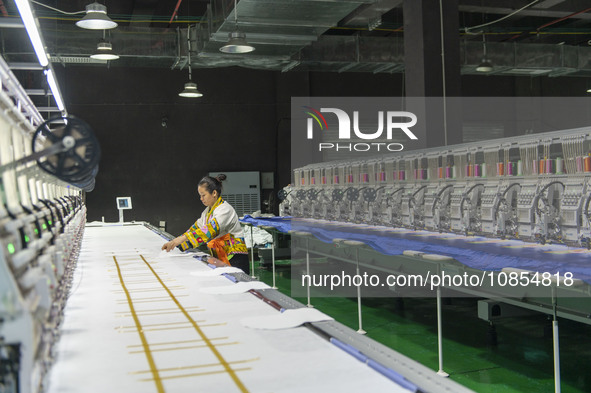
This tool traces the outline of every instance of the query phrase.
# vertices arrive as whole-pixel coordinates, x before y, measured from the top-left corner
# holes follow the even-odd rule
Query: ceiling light
[[[96,52],[92,55],[90,57],[94,59],[101,60],[114,60],[119,59],[119,56],[112,51],[112,44],[106,41],[102,41],[98,43]]]
[[[62,99],[59,88],[52,69],[48,68],[49,69],[45,70],[46,77],[54,99],[59,110],[63,112],[65,111],[65,106]]]
[[[183,91],[179,93],[179,96],[183,97],[192,98],[196,98],[204,96],[197,88],[197,86],[192,80],[191,55],[190,57],[191,51],[191,43],[190,24],[187,29],[187,44],[188,52],[187,50],[188,58],[189,82],[185,83]]]
[[[47,55],[37,26],[37,22],[33,14],[28,0],[16,0],[16,4],[30,39],[39,62],[41,66],[46,67],[49,63]]]
[[[493,71],[493,67],[492,63],[485,58],[483,58],[481,63],[480,63],[476,69],[477,72],[489,72]]]
[[[77,26],[86,29],[101,30],[108,29],[112,29],[117,27],[117,23],[110,19],[107,15],[107,8],[103,5],[95,2],[86,6],[86,15],[80,20],[76,23]]]
[[[184,89],[180,94],[179,92],[179,96],[184,97],[193,98],[202,97],[203,95],[197,88],[196,84],[192,82],[188,82],[184,84]]]
[[[590,93],[591,93],[591,88],[588,88],[590,89],[586,89],[588,90],[585,92]]]
[[[255,50],[255,48],[247,43],[245,34],[239,31],[235,31],[229,34],[229,39],[227,44],[220,48],[220,51],[226,53],[247,53],[251,52]]]
[[[255,50],[255,48],[247,43],[245,33],[238,31],[238,17],[237,4],[236,0],[234,0],[234,13],[235,31],[229,33],[229,38],[228,43],[220,48],[219,50],[224,53],[247,53],[251,52]]]
[[[486,45],[486,41],[484,32],[482,33],[483,45],[483,57],[481,62],[476,69],[477,72],[489,72],[493,71],[493,67],[492,63],[488,60],[487,56]]]

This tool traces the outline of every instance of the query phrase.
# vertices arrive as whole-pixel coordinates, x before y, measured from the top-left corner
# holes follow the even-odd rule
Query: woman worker
[[[214,178],[209,176],[203,177],[198,184],[198,191],[201,201],[206,207],[201,216],[184,234],[164,244],[161,249],[168,252],[177,247],[184,251],[190,248],[194,248],[206,243],[209,248],[213,250],[215,257],[232,266],[242,269],[246,274],[250,274],[248,254],[244,239],[244,235],[236,213],[232,206],[221,198],[222,186],[222,181],[226,179],[225,175],[221,174]]]

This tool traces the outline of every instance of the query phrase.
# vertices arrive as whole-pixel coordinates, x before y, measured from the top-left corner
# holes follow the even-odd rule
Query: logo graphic
[[[320,112],[313,108],[308,106],[304,106],[302,107],[306,110],[304,112],[314,118],[320,127],[322,131],[325,127],[328,131],[328,126],[326,120],[322,114]],[[312,139],[313,135],[312,134],[312,125],[313,127],[312,119],[308,119],[308,139]],[[319,120],[322,119],[322,122]]]
[[[410,140],[418,140],[417,136],[409,129],[417,124],[417,118],[415,114],[411,112],[401,111],[378,111],[377,115],[378,119],[377,130],[367,133],[367,129],[361,130],[359,124],[359,111],[353,111],[353,122],[348,113],[341,109],[335,108],[321,108],[318,110],[308,106],[303,106],[305,113],[310,116],[307,120],[307,139],[313,139],[314,135],[314,120],[321,130],[328,130],[328,124],[322,113],[329,113],[335,115],[338,123],[338,140],[351,140],[353,130],[354,137],[364,140],[374,140],[382,137],[385,127],[386,133],[386,139],[391,142],[394,130],[401,130]],[[371,143],[339,144],[324,142],[319,144],[319,150],[327,149],[365,151],[375,148],[379,151],[381,146],[385,146],[390,151],[399,151],[403,149],[403,145],[399,143],[390,143],[388,144],[375,142]]]

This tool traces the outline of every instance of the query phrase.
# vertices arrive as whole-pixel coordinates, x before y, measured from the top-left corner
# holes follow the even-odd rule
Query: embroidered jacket
[[[201,216],[184,234],[188,240],[179,246],[183,251],[190,248],[194,248],[213,239],[222,237],[229,233],[229,239],[225,240],[223,247],[229,258],[235,254],[247,254],[248,252],[245,244],[243,231],[234,208],[220,197],[211,208],[207,207],[203,212]]]

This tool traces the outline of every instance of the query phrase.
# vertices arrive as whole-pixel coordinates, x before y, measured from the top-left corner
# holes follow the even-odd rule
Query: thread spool
[[[405,170],[401,170],[400,172],[399,170],[399,180],[406,180]]]
[[[499,176],[503,176],[504,174],[504,163],[500,162],[498,162],[497,165],[497,175]]]
[[[520,159],[517,163],[517,176],[523,176],[523,165],[521,160]]]
[[[384,172],[380,172],[379,175],[379,179],[381,182],[385,182],[386,180],[386,173]]]
[[[439,167],[438,170],[438,178],[440,179],[444,178],[444,169],[443,167]]]
[[[445,168],[445,177],[447,178],[451,178],[452,176],[452,168],[453,167],[449,166]]]
[[[339,184],[339,176],[337,175],[336,174],[333,178],[333,183],[335,184]]]
[[[591,156],[588,156],[584,157],[584,171],[587,172],[591,172]]]
[[[476,164],[473,167],[474,172],[473,176],[476,177],[480,177],[481,175],[480,165]]]
[[[360,174],[360,179],[361,183],[368,183],[369,181],[369,175],[366,173],[362,173],[364,174]]]
[[[315,185],[316,184],[315,181],[315,177],[311,177],[310,183],[311,185]]]
[[[452,168],[452,178],[455,178],[453,179],[457,178],[457,168],[455,164]]]
[[[576,163],[577,171],[578,173],[583,172],[583,157],[581,156],[577,156],[576,159]]]
[[[538,173],[541,174],[545,174],[545,161],[544,159],[540,159],[539,162],[539,169]]]
[[[538,174],[538,164],[537,160],[533,160],[532,164],[533,174]]]
[[[549,159],[547,159],[546,162],[546,173],[549,174],[553,174],[555,171],[555,160]]]
[[[508,162],[507,165],[507,170],[506,172],[507,176],[513,176],[514,172],[513,171],[513,164],[512,162]]]
[[[326,176],[323,176],[321,180],[322,184],[327,184],[327,180]]]
[[[487,167],[486,163],[482,163],[484,164],[481,164],[481,174],[482,172],[481,176],[483,177],[486,177],[487,175]]]
[[[560,157],[559,156],[556,160],[556,173],[559,174],[563,174],[564,172],[564,162],[562,158]]]

